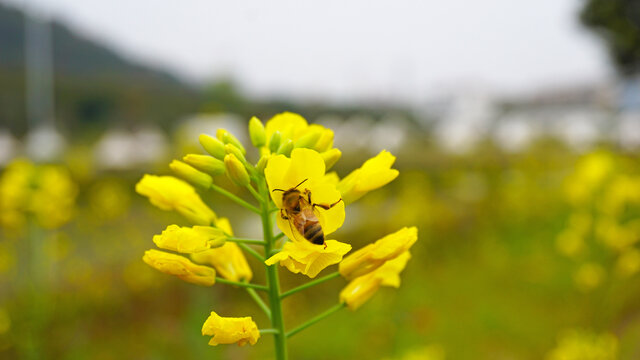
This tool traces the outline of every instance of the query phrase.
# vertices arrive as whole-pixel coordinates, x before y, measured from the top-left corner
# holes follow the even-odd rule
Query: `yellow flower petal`
[[[395,258],[409,249],[417,240],[417,227],[406,228],[406,227],[394,233],[390,234],[379,240],[360,249],[346,257],[340,264],[339,270],[342,276],[348,279],[353,279],[371,272],[381,266],[386,262]]]
[[[220,275],[226,279],[234,281],[251,280],[253,274],[243,253],[237,244],[230,242],[226,242],[223,246],[191,254],[191,258],[197,263],[213,265]]]
[[[207,264],[213,266],[221,276],[228,280],[237,281],[250,281],[253,275],[250,267],[241,249],[236,243],[226,242],[223,246],[191,254],[192,261],[202,264]],[[219,218],[216,222],[216,227],[229,235],[234,235],[231,226],[227,218]]]
[[[183,253],[193,253],[203,251],[208,249],[212,246],[221,246],[224,242],[226,238],[224,234],[223,230],[212,227],[204,226],[184,227],[180,227],[176,225],[170,225],[159,235],[155,235],[153,238],[154,243],[160,248]]]
[[[143,257],[143,261],[149,265],[162,272],[167,274],[174,275],[185,281],[204,286],[210,286],[214,284],[216,274],[215,270],[209,267],[195,264],[188,259],[182,256],[152,249],[146,251]]]
[[[352,311],[358,308],[373,296],[380,286],[387,286],[396,288],[400,286],[400,279],[399,275],[405,267],[411,256],[409,252],[405,251],[394,259],[388,261],[383,265],[377,269],[363,276],[358,277],[351,281],[340,293],[340,301],[344,302]]]
[[[308,127],[308,123],[301,115],[289,112],[283,112],[272,117],[265,125],[266,139],[270,139],[274,132],[279,131],[282,139],[287,139],[296,140],[301,133]]]
[[[341,193],[344,201],[348,204],[360,198],[368,192],[384,186],[393,180],[398,176],[399,172],[391,167],[395,161],[395,156],[384,150],[376,156],[368,160],[358,169],[356,169],[338,183],[337,188]]]
[[[208,345],[215,346],[219,344],[229,344],[236,343],[240,346],[244,346],[248,343],[254,345],[260,337],[260,333],[256,324],[251,317],[234,318],[230,317],[221,317],[214,312],[212,312],[203,325],[202,330],[202,335],[206,335],[213,336]]]
[[[168,176],[164,176],[144,175],[142,179],[136,184],[136,192],[149,198],[150,202],[161,209],[166,210],[175,210],[195,224],[202,225],[210,225],[216,221],[216,215],[201,199],[193,187],[187,183],[174,177]]]
[[[320,271],[329,266],[340,262],[345,254],[351,250],[351,245],[339,242],[335,240],[326,240],[326,248],[322,245],[315,245],[308,242],[287,242],[281,251],[265,261],[265,264],[270,266],[278,262],[282,266],[286,266],[292,273],[301,273],[313,279]]]
[[[274,191],[275,189],[288,190],[303,182],[298,189],[303,193],[308,189],[311,194],[311,202],[317,204],[332,204],[339,202],[327,211],[317,206],[314,211],[319,220],[325,235],[330,234],[339,228],[344,222],[345,216],[344,203],[339,201],[341,197],[335,186],[324,181],[324,173],[325,169],[324,162],[319,154],[313,150],[300,148],[292,151],[290,159],[282,155],[274,156],[270,159],[265,170],[265,175],[272,198],[277,207],[282,209],[282,191]],[[277,215],[277,225],[290,239],[298,241],[306,241],[302,235],[285,219]]]

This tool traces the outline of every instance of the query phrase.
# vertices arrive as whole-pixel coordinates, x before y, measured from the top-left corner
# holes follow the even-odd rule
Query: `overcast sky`
[[[192,81],[204,81],[220,74],[230,74],[248,91],[257,95],[276,95],[348,100],[357,99],[418,99],[469,86],[484,88],[500,93],[528,91],[552,86],[591,82],[605,79],[611,72],[604,48],[593,35],[584,31],[578,23],[577,14],[583,0],[490,0],[418,1],[328,0],[318,1],[296,0],[221,1],[201,0],[169,1],[147,0],[0,0],[22,6],[26,3],[35,4],[88,37],[103,41],[129,58],[163,67]]]

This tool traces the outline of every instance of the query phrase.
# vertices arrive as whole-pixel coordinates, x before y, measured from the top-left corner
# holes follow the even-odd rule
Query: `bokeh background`
[[[290,340],[291,359],[542,359],[640,359],[640,65],[640,4],[633,0],[452,1],[272,1],[268,2],[1,0],[0,11],[0,359],[269,359],[273,344],[267,335],[255,347],[209,346],[199,329],[210,310],[230,316],[252,314],[260,322],[266,321],[242,291],[222,285],[204,289],[155,272],[140,260],[144,251],[152,246],[151,237],[170,223],[184,223],[178,216],[155,209],[133,191],[135,182],[146,172],[168,173],[168,160],[199,149],[196,135],[223,127],[246,140],[246,123],[253,114],[265,120],[282,111],[293,111],[335,130],[335,142],[344,154],[336,169],[341,176],[384,148],[398,156],[399,179],[348,207],[346,224],[335,236],[357,248],[403,226],[417,224],[420,235],[399,289],[383,289],[359,311],[330,318]],[[286,324],[295,324],[334,303],[344,282],[336,280],[285,300]],[[257,236],[259,226],[222,198],[205,195],[218,213],[229,216],[238,235]],[[301,277],[282,271],[284,287],[302,283]]]

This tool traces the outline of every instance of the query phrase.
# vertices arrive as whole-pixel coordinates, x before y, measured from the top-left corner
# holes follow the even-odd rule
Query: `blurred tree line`
[[[640,74],[640,1],[636,0],[588,0],[585,5],[581,13],[581,19],[584,24],[600,35],[606,43],[614,63],[621,74],[627,76]]]

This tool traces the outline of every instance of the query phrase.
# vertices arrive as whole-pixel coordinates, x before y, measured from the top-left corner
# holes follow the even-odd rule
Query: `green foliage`
[[[624,74],[634,74],[640,72],[640,3],[636,0],[588,0],[585,5],[581,13],[581,19],[584,24],[599,34],[606,43],[608,47],[615,64],[620,72]]]

